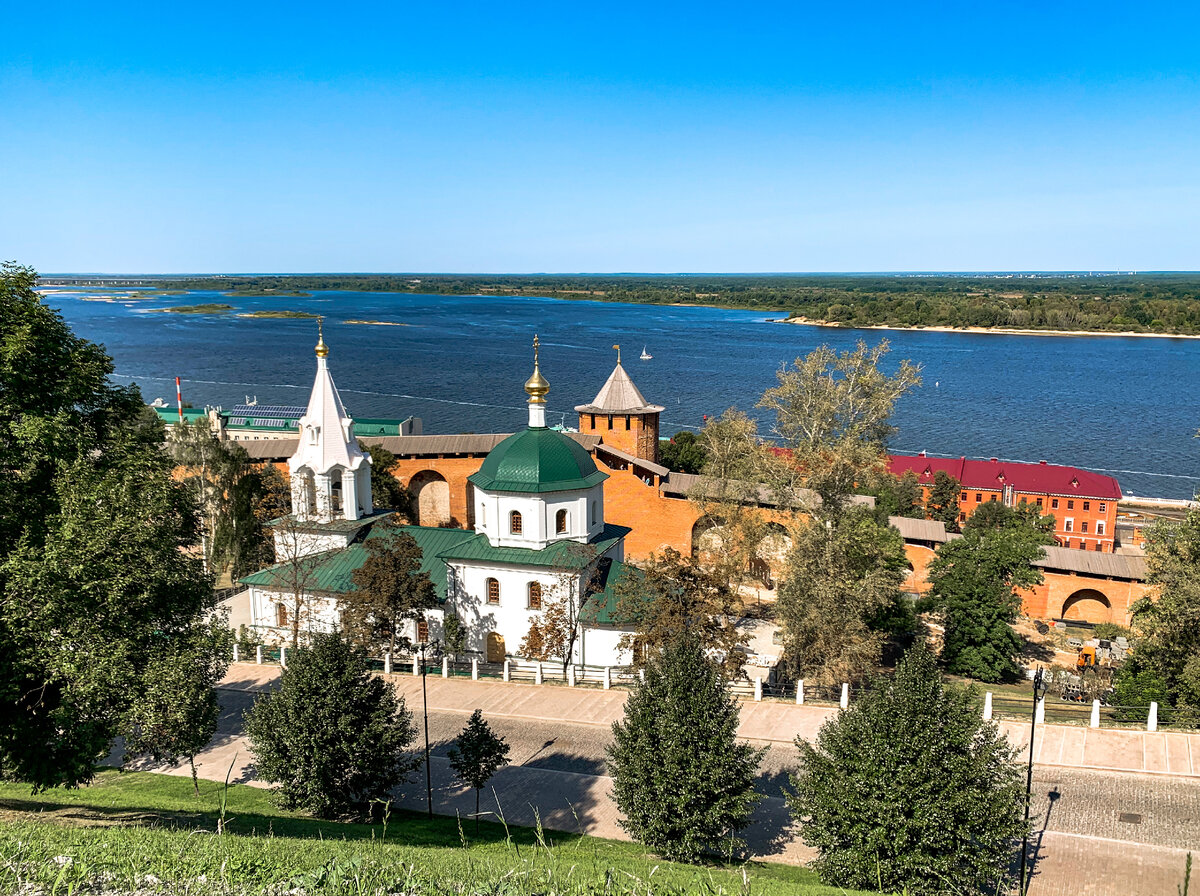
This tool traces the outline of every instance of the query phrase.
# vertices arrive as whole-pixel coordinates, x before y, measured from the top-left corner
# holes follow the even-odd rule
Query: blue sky
[[[1200,269],[1200,9],[1193,4],[405,4],[309,4],[27,4],[6,8],[0,63],[0,255],[49,271],[752,271]]]

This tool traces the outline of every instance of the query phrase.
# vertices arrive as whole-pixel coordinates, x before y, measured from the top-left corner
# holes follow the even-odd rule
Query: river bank
[[[859,329],[866,330],[887,330],[894,331],[1031,336],[1092,336],[1115,337],[1138,337],[1172,339],[1200,339],[1200,335],[1190,334],[1155,333],[1129,331],[1069,330],[1053,330],[975,327],[922,326],[870,325],[856,325],[850,326],[839,323],[796,317],[768,319],[774,322],[847,330]]]

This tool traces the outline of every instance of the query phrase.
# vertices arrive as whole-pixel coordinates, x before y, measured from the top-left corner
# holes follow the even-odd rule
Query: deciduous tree
[[[480,709],[476,709],[448,752],[449,764],[459,779],[475,790],[476,801],[475,818],[477,832],[479,824],[480,791],[500,768],[508,764],[509,746],[504,739],[495,734],[483,717]]]
[[[409,523],[417,523],[417,516],[413,494],[394,476],[398,461],[394,454],[379,444],[367,445],[360,441],[360,447],[369,454],[371,461],[372,504],[375,508],[392,510]]]
[[[960,512],[959,497],[962,489],[959,481],[941,469],[935,472],[926,507],[929,518],[943,523],[947,532],[957,532]]]
[[[688,430],[680,430],[667,443],[660,448],[660,463],[669,469],[684,473],[699,474],[708,459],[702,443],[696,433]]]
[[[351,574],[355,587],[343,596],[344,626],[353,640],[368,650],[381,643],[394,656],[398,642],[403,646],[403,631],[408,622],[422,619],[426,611],[437,606],[437,594],[429,573],[421,571],[422,551],[413,536],[392,527],[377,523],[378,531],[371,534],[364,543],[368,556],[366,562]]]
[[[806,842],[819,852],[812,866],[825,882],[838,887],[955,896],[966,893],[991,894],[1003,891],[1015,848],[1023,832],[1024,788],[1015,753],[993,723],[982,721],[975,693],[944,684],[935,660],[920,643],[905,656],[892,678],[881,681],[842,713],[826,722],[813,745],[797,737],[800,767],[792,779],[793,793],[787,798]]]
[[[276,797],[283,808],[303,810],[320,817],[333,817],[364,809],[371,799],[386,798],[422,761],[407,751],[417,732],[410,712],[391,686],[371,673],[366,654],[335,633],[314,633],[305,648],[294,652],[282,673],[278,689],[260,694],[245,719],[258,777],[277,786]]]
[[[741,844],[736,835],[747,823],[758,798],[753,785],[764,752],[736,739],[739,710],[716,664],[707,659],[697,638],[685,634],[656,654],[645,667],[645,681],[636,682],[626,702],[623,720],[613,724],[613,741],[608,748],[608,763],[618,806],[623,814],[622,827],[635,839],[672,860],[695,861],[704,851],[731,850]]]

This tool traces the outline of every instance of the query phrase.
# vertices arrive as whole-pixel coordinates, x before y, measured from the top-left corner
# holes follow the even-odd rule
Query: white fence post
[[[992,692],[986,692],[985,695],[983,709],[983,720],[987,721],[991,721],[993,717],[993,697]]]
[[[478,680],[479,676],[479,663],[478,658],[472,658],[472,680]]]
[[[385,651],[383,656],[384,674],[391,675],[393,670],[392,661],[392,656],[390,651]]]
[[[568,683],[569,687],[575,687],[577,682],[576,671],[574,665],[572,664],[568,666]]]
[[[606,690],[611,689],[611,667],[606,666],[604,669],[603,688]]]
[[[287,664],[287,646],[281,646],[280,649],[279,659],[281,668],[286,668]]]
[[[240,661],[240,657],[239,644],[235,641],[232,648],[233,652],[232,662],[236,663]]]
[[[1158,702],[1151,702],[1150,704],[1147,722],[1147,732],[1156,732],[1158,725]]]
[[[413,676],[420,676],[420,660],[418,655],[414,655],[412,661],[412,672]]]
[[[511,682],[511,667],[510,660],[505,659],[503,666],[503,682]]]
[[[763,694],[763,682],[761,677],[756,677],[754,681],[754,698],[755,702],[761,702]]]
[[[1037,700],[1035,711],[1035,716],[1034,720],[1035,724],[1040,724],[1045,722],[1045,697],[1043,696]]]
[[[256,645],[256,662],[258,665],[262,665],[264,660],[263,653],[263,645]]]
[[[1100,728],[1100,700],[1094,699],[1092,703],[1091,715],[1089,727],[1094,728]]]
[[[796,687],[796,705],[803,705],[805,701],[804,688],[804,679],[798,679]]]
[[[535,684],[539,685],[543,684],[544,679],[543,674],[543,666],[541,661],[538,661],[536,666],[535,679]]]
[[[442,661],[442,676],[444,679],[448,679],[450,675],[449,664],[449,656],[443,656]]]
[[[848,683],[843,683],[841,689],[840,706],[843,710],[848,708],[849,702],[849,687]]]
[[[638,672],[639,680],[644,683],[645,679],[645,672],[644,668],[639,668]]]

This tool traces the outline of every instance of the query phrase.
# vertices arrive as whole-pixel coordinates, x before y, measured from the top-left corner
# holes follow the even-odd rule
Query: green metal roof
[[[524,493],[546,493],[590,488],[603,482],[609,476],[598,469],[590,454],[574,440],[558,432],[542,427],[532,427],[507,438],[490,451],[479,470],[468,478],[477,487],[492,491]]]
[[[383,534],[384,528],[374,528],[363,541],[356,542],[343,549],[312,555],[315,564],[308,590],[316,593],[343,594],[354,589],[353,572],[362,567],[369,555],[364,542]],[[421,571],[428,573],[435,587],[439,601],[445,602],[447,592],[447,566],[440,556],[459,542],[475,538],[469,531],[459,529],[410,526],[396,527],[396,531],[413,536],[422,551]],[[289,563],[280,563],[239,579],[242,584],[271,588],[285,588],[291,578],[288,574]]]
[[[493,547],[485,534],[474,535],[442,552],[441,557],[448,561],[453,560],[563,569],[580,569],[609,549],[631,531],[628,527],[606,524],[600,536],[594,541],[584,544],[568,541],[557,542],[542,549],[503,547]]]
[[[579,617],[585,623],[620,626],[629,624],[629,620],[618,617],[616,610],[617,602],[616,586],[630,577],[639,574],[636,567],[616,561],[606,564],[602,563],[598,571],[598,579],[593,584],[594,591],[580,610]]]
[[[162,422],[169,425],[173,425],[179,423],[179,410],[177,406],[153,407]],[[184,423],[191,424],[206,418],[207,413],[204,409],[190,408],[183,408]]]

